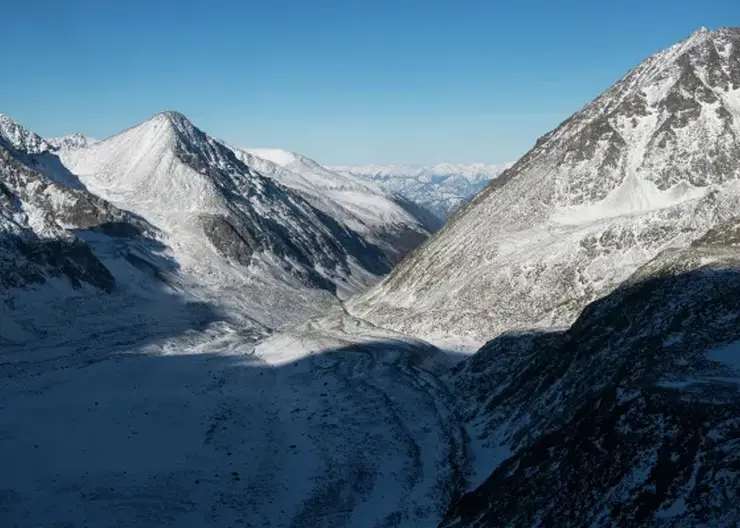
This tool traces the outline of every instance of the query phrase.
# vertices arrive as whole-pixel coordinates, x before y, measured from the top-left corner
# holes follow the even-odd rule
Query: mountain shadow
[[[120,282],[112,293],[66,305],[75,317],[63,340],[56,334],[3,350],[0,390],[0,480],[0,524],[5,525],[153,525],[280,526],[431,526],[444,517],[442,526],[578,525],[729,525],[738,518],[740,461],[740,372],[740,268],[727,236],[711,233],[703,245],[665,253],[612,294],[588,306],[569,330],[503,335],[450,371],[441,351],[422,344],[337,334],[317,324],[254,348],[261,336],[231,325],[208,303],[189,302],[174,288],[146,292],[156,281]],[[477,489],[463,494],[471,470],[481,470],[474,442],[508,446],[510,454]],[[130,245],[97,232],[89,242],[115,278],[144,276],[128,260],[113,256],[117,244]],[[470,442],[465,429],[480,437]],[[147,261],[161,271],[162,263]]]
[[[491,467],[488,480],[453,504],[441,526],[506,526],[517,525],[572,526],[595,525],[636,526],[712,524],[727,527],[740,517],[740,448],[740,266],[733,250],[707,250],[695,248],[669,252],[639,272],[636,277],[606,297],[589,305],[569,330],[559,332],[510,334],[494,339],[470,359],[456,367],[451,377],[465,419],[474,424],[481,440],[491,447],[505,446],[512,454],[497,467]],[[703,257],[714,262],[691,269]]]
[[[7,470],[0,473],[0,524],[5,525],[185,526],[283,526],[430,525],[439,519],[446,504],[459,495],[464,473],[465,441],[452,396],[439,381],[436,368],[429,366],[435,350],[394,341],[375,341],[331,348],[272,365],[253,353],[254,343],[212,326],[202,332],[148,336],[115,352],[108,348],[111,335],[97,336],[100,360],[83,364],[73,357],[81,352],[67,344],[67,363],[20,365],[10,378],[5,370],[0,388],[0,464]],[[284,353],[277,348],[267,355],[274,358]],[[122,334],[136,331],[124,325]]]
[[[135,347],[144,347],[175,336],[201,331],[227,318],[217,307],[184,294],[177,285],[178,263],[165,252],[166,246],[156,239],[143,233],[134,225],[124,222],[106,222],[100,225],[71,230],[75,236],[61,239],[46,239],[0,233],[0,312],[3,322],[0,331],[0,372],[7,376],[15,376],[28,368],[41,372],[59,365],[81,365],[104,360]]]

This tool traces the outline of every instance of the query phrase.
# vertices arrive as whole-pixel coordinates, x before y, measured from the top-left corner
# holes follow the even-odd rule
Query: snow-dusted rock
[[[80,133],[76,133],[71,135],[55,138],[49,138],[46,140],[54,149],[59,150],[67,149],[66,150],[83,148],[98,142],[98,140],[86,135]]]
[[[599,526],[625,525],[636,526],[732,526],[740,515],[738,505],[740,482],[740,373],[738,360],[740,336],[740,223],[735,220],[717,227],[685,249],[667,249],[641,268],[613,293],[587,306],[567,332],[510,333],[494,339],[450,375],[474,440],[474,464],[481,478],[474,483],[474,488],[450,509],[444,526],[505,526],[514,525]]]
[[[236,156],[260,173],[299,193],[319,209],[382,248],[395,264],[399,260],[426,238],[427,234],[435,231],[441,227],[441,221],[433,215],[402,197],[384,190],[374,183],[353,175],[333,171],[302,155],[277,149],[234,149]]]

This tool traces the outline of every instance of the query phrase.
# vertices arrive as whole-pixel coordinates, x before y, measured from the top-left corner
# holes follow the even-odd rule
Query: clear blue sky
[[[5,2],[1,10],[0,110],[42,135],[51,136],[81,131],[102,139],[165,109],[180,110],[207,132],[238,146],[281,147],[305,153],[324,163],[359,163],[502,162],[518,158],[542,135],[602,91],[645,57],[683,38],[699,27],[740,26],[740,0],[625,0],[614,2],[559,0],[286,0],[206,1],[174,0],[82,1],[38,0]]]

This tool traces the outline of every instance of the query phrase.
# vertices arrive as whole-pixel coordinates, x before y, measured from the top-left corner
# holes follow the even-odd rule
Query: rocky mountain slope
[[[446,220],[450,215],[467,202],[512,164],[493,165],[477,163],[475,164],[442,164],[423,166],[368,165],[358,166],[338,166],[331,169],[343,174],[352,175],[374,182],[392,192],[397,193],[426,208],[442,220]]]
[[[64,328],[54,314],[53,300],[65,302],[87,297],[94,298],[99,292],[112,293],[116,286],[116,279],[82,234],[131,241],[129,251],[120,251],[121,260],[134,259],[135,248],[156,233],[156,229],[142,219],[88,192],[80,182],[64,170],[51,145],[4,116],[4,127],[0,132],[0,302],[3,323],[0,329],[0,342],[29,342],[43,332],[42,326],[53,332]]]
[[[234,149],[235,154],[249,166],[287,187],[298,191],[316,207],[364,236],[383,249],[386,254],[395,263],[424,239],[426,235],[439,229],[443,223],[433,215],[402,197],[383,190],[380,186],[352,175],[335,172],[302,155],[278,149]]]
[[[702,31],[644,62],[611,89],[538,142],[537,146],[453,217],[443,231],[416,250],[377,289],[343,304],[337,300],[361,288],[392,266],[386,234],[400,227],[423,234],[425,221],[371,184],[283,151],[237,151],[203,133],[179,113],[166,112],[105,141],[45,140],[4,117],[0,121],[0,432],[0,515],[0,524],[117,526],[130,524],[304,526],[529,526],[733,526],[740,515],[740,215],[740,30]],[[452,367],[459,358],[391,329],[436,339],[488,341],[475,355]],[[269,333],[315,314],[326,314],[268,338]]]
[[[182,265],[199,272],[228,275],[230,271],[216,264],[223,258],[244,266],[273,266],[311,286],[334,291],[353,276],[351,267],[362,259],[368,271],[380,273],[390,266],[378,248],[368,245],[358,236],[311,206],[303,198],[244,165],[230,150],[195,127],[182,114],[167,112],[121,134],[86,148],[62,152],[62,160],[85,184],[91,191],[148,219],[167,233]],[[348,240],[346,245],[337,242],[342,236]]]
[[[76,133],[71,135],[55,138],[49,138],[45,140],[57,150],[67,149],[65,150],[83,148],[98,142],[98,140],[86,135],[80,133]]]
[[[568,326],[586,304],[614,289],[639,267],[669,247],[685,247],[723,221],[736,215],[740,204],[740,166],[736,154],[740,148],[740,36],[738,29],[703,30],[645,61],[606,92],[538,141],[535,147],[452,218],[442,231],[396,268],[382,284],[349,304],[350,311],[379,325],[429,339],[466,338],[480,343],[506,330]]]
[[[587,306],[568,331],[510,333],[493,340],[469,360],[455,368],[451,378],[474,437],[480,444],[479,454],[494,453],[480,468],[487,476],[480,485],[452,505],[442,526],[734,526],[740,515],[740,320],[740,221],[736,220],[716,227],[684,249],[667,249],[643,266],[613,293]]]

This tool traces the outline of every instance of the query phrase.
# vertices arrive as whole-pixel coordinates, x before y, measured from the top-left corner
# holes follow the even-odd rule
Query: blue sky
[[[301,152],[327,164],[362,163],[503,162],[517,158],[531,148],[535,140],[601,92],[646,57],[700,28],[740,25],[740,3],[736,0],[663,0],[606,2],[533,0],[416,0],[248,0],[244,1],[136,0],[122,2],[38,0],[3,4],[0,37],[0,110],[42,135],[51,136],[81,131],[103,139],[166,109],[180,110],[207,132],[238,146],[281,147]]]

